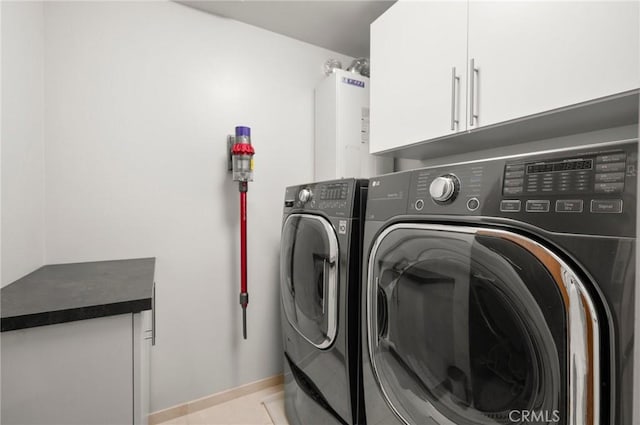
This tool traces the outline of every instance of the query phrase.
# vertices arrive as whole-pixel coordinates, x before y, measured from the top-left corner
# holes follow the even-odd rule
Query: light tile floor
[[[282,409],[282,412],[276,412],[276,417],[284,417],[284,405],[278,405],[278,398],[276,394],[283,391],[283,386],[279,385],[264,389],[230,401],[165,422],[159,425],[275,425],[262,401],[267,401],[271,409]]]

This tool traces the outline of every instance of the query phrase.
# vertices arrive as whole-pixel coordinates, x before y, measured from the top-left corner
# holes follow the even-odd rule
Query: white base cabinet
[[[401,1],[395,4],[371,25],[371,152],[378,153],[539,114],[640,88],[640,1],[450,1]]]
[[[1,423],[7,425],[38,424],[91,425],[144,424],[148,413],[148,393],[149,341],[143,338],[148,334],[150,310],[142,313],[118,315],[5,332],[1,333],[1,382],[2,386],[1,403]]]

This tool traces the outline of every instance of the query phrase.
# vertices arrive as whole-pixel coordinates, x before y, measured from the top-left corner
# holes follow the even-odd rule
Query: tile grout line
[[[222,405],[229,402],[253,395],[258,392],[272,389],[283,386],[283,375],[277,375],[272,377],[263,379],[258,381],[195,400],[160,411],[154,413],[149,416],[149,425],[163,425],[171,422],[177,419],[186,418],[190,415],[207,409]]]
[[[276,425],[263,402],[266,399],[272,399],[274,395],[283,393],[282,385],[276,385],[259,390],[211,407],[203,410],[187,414],[183,419],[187,425],[202,425],[203,423],[220,425],[225,424],[260,425]],[[242,411],[244,416],[248,410],[258,415],[247,420],[240,421],[238,416],[236,416],[238,411]],[[237,406],[233,406],[234,403],[242,405],[240,410]],[[267,394],[261,394],[259,393],[270,392]],[[272,392],[275,388],[278,391]]]

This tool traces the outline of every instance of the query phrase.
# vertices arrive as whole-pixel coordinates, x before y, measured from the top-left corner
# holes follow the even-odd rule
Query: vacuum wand
[[[246,201],[248,186],[248,182],[239,182],[240,198],[240,213],[241,217],[240,222],[241,252],[241,282],[240,303],[242,310],[243,338],[247,339],[246,311],[248,303],[247,280],[247,219],[246,221],[247,212]]]
[[[243,338],[247,340],[247,321],[246,312],[249,300],[247,285],[248,280],[247,273],[247,202],[248,182],[253,180],[253,162],[254,150],[251,144],[250,132],[250,128],[240,126],[235,128],[235,136],[234,143],[231,149],[232,162],[233,180],[239,182],[240,202],[240,247],[241,277],[239,301],[242,308],[242,324]]]

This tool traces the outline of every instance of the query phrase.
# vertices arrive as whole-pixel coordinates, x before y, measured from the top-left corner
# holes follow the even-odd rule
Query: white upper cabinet
[[[581,2],[565,1],[497,2],[469,1],[469,60],[474,59],[476,69],[474,93],[474,109],[478,116],[472,128],[489,125],[583,102],[640,87],[639,47],[639,3],[634,1],[615,2],[611,1]]]
[[[371,25],[371,95],[370,130],[371,134],[370,147],[371,152],[379,152],[464,129],[465,118],[466,76],[465,78],[467,38],[467,2],[407,2],[397,2]],[[452,114],[459,123],[452,126]],[[457,79],[453,79],[452,71],[455,66]]]
[[[517,119],[640,88],[639,6],[637,1],[529,1],[461,1],[441,2],[400,0],[371,25],[371,152],[377,153]],[[452,127],[452,116],[457,122]]]

